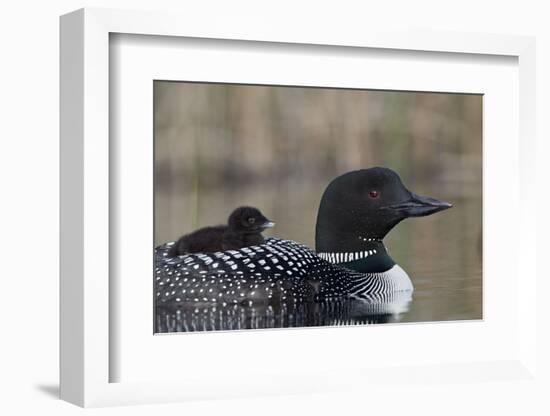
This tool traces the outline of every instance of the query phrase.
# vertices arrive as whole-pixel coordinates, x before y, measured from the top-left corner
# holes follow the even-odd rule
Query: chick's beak
[[[275,223],[271,221],[267,220],[269,221],[264,222],[261,227],[261,228],[265,229],[274,227],[275,225]]]

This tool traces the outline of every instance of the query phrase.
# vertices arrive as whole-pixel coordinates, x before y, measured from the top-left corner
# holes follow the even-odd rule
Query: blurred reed
[[[247,204],[257,205],[278,222],[279,235],[311,244],[318,201],[325,186],[334,177],[346,171],[378,165],[390,167],[399,173],[408,187],[452,199],[464,197],[481,198],[481,113],[482,99],[479,95],[238,85],[155,81],[154,89],[155,105],[155,206],[156,210],[155,239],[157,244],[175,238],[180,234],[206,224],[224,222],[231,209],[238,205]]]

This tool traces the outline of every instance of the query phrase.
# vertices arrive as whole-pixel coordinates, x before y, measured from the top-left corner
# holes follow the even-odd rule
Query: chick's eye
[[[255,218],[251,217],[252,218],[248,218],[248,223],[253,224],[255,223]]]
[[[369,191],[369,196],[372,198],[378,198],[380,196],[380,192],[376,190],[373,190]]]

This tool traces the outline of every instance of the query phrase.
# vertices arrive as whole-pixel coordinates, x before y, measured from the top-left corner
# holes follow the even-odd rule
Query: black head
[[[381,240],[397,224],[404,219],[410,217],[429,215],[451,207],[451,204],[431,198],[417,195],[411,192],[405,187],[396,173],[388,168],[375,167],[346,173],[336,178],[328,185],[321,199],[317,220],[316,235],[316,248],[318,252],[357,250],[357,243],[366,239],[372,239]]]
[[[257,208],[244,206],[246,207],[239,207],[232,212],[228,220],[228,225],[232,230],[247,233],[254,233],[261,232],[267,228],[272,228],[275,224],[264,216]]]

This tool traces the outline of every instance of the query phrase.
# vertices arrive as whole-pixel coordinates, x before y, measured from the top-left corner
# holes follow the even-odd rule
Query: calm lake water
[[[156,332],[175,332],[341,325],[372,324],[403,322],[421,322],[482,319],[482,248],[481,198],[475,193],[462,192],[460,196],[417,190],[422,193],[449,201],[454,205],[452,209],[428,217],[408,219],[399,224],[384,240],[391,256],[409,275],[415,287],[413,294],[402,294],[393,299],[358,301],[354,300],[294,305],[275,305],[267,307],[223,307],[196,308],[192,305],[178,310],[168,310],[160,309],[156,311]],[[313,247],[317,204],[304,195],[298,195],[285,201],[293,200],[293,207],[282,206],[275,194],[266,195],[255,191],[256,205],[278,224],[269,235],[296,240]],[[157,195],[157,213],[161,204],[164,215],[161,221],[157,221],[156,232],[157,244],[175,239],[180,233],[189,231],[194,228],[187,222],[190,216],[182,215],[189,206],[189,198],[168,199],[162,193]],[[229,207],[241,205],[240,201],[248,201],[247,195],[231,194],[224,205],[203,203],[208,208],[201,211],[204,218],[199,218],[199,226],[223,222],[212,218],[224,218]],[[302,212],[300,216],[294,216],[292,212]]]

